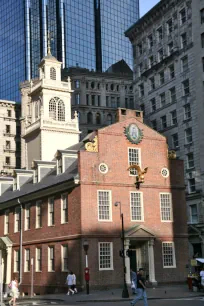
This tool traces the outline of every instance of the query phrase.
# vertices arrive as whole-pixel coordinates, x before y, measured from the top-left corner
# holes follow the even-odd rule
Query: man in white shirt
[[[202,270],[200,271],[201,283],[201,284],[204,288],[204,268],[202,268]]]

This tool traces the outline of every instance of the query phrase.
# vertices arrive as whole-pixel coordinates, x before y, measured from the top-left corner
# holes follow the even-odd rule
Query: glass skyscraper
[[[132,54],[131,45],[128,39],[124,36],[124,32],[139,18],[139,0],[5,0],[0,0],[0,99],[6,99],[20,101],[20,95],[18,89],[20,81],[29,80],[38,76],[38,65],[40,61],[47,53],[47,34],[51,32],[51,50],[53,55],[63,63],[63,67],[78,66],[99,71],[105,71],[114,63],[123,59],[132,67]]]

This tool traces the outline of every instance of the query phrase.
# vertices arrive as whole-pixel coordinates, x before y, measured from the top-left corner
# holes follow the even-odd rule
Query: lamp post
[[[126,281],[126,274],[125,257],[125,247],[124,243],[125,239],[124,234],[124,222],[123,213],[121,211],[121,202],[115,202],[115,204],[113,205],[117,206],[115,207],[120,206],[120,214],[122,229],[122,233],[121,237],[122,243],[122,253],[123,257],[122,255],[123,261],[123,272],[124,282],[122,294],[122,298],[128,298],[129,296],[129,294]]]
[[[0,250],[0,304],[1,306],[5,306],[5,304],[3,302],[3,285],[2,270],[2,250]]]
[[[86,292],[88,296],[89,293],[89,275],[88,260],[88,254],[89,244],[87,240],[84,240],[83,247],[85,252],[86,258],[86,263],[85,274],[86,288]]]

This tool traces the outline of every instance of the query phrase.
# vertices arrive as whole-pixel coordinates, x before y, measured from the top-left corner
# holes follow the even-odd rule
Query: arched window
[[[109,114],[107,116],[107,123],[108,125],[112,124],[112,116],[113,115]]]
[[[56,120],[56,104],[55,97],[53,100],[52,98],[49,102],[49,117],[54,120]]]
[[[101,124],[101,117],[100,113],[97,113],[96,116],[96,124]]]
[[[53,97],[49,102],[49,117],[54,120],[63,121],[65,121],[65,105],[63,101],[59,98],[57,97]]]
[[[50,79],[55,80],[56,80],[56,71],[54,67],[51,67],[50,70]]]
[[[93,122],[93,116],[91,112],[90,111],[87,115],[87,122],[88,124],[92,124]]]
[[[63,101],[61,100],[59,100],[58,105],[58,121],[65,121],[65,106]]]

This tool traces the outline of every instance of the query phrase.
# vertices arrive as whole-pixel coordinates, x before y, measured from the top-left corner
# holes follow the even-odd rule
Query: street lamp
[[[90,278],[88,264],[88,254],[89,244],[87,240],[84,240],[83,244],[84,252],[85,250],[86,260],[86,264],[85,273],[86,289],[87,294],[89,294],[89,280]]]
[[[124,239],[125,241],[124,234],[124,224],[123,213],[121,211],[121,202],[115,202],[115,204],[113,205],[117,206],[115,207],[120,206],[120,214],[122,229],[122,233],[121,237],[122,243],[122,250],[123,266],[123,270],[124,284],[122,294],[122,298],[128,298],[129,296],[129,294],[126,281],[126,274],[125,257],[125,250]]]

